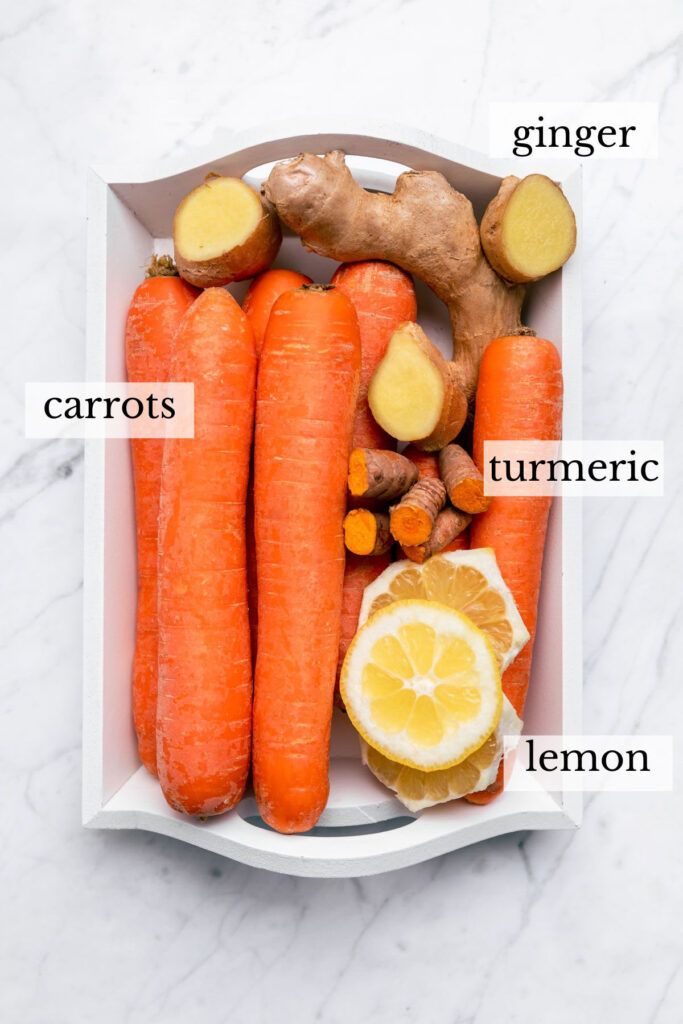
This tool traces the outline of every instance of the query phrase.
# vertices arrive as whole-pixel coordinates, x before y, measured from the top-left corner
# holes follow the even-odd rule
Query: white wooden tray
[[[247,796],[234,812],[201,824],[168,808],[155,781],[139,764],[132,724],[130,690],[136,603],[136,562],[131,463],[126,440],[91,440],[86,443],[84,639],[83,818],[86,827],[146,829],[180,839],[247,864],[295,875],[326,877],[372,874],[412,864],[489,837],[520,829],[573,828],[580,824],[581,794],[506,793],[488,806],[476,807],[460,801],[411,815],[361,765],[356,737],[343,715],[336,713],[333,728],[330,801],[316,829],[303,836],[282,836],[263,826],[252,798]],[[504,174],[525,171],[414,130],[395,126],[317,128],[289,124],[219,137],[188,164],[125,171],[91,170],[89,180],[89,226],[87,344],[89,380],[124,380],[124,323],[129,302],[153,252],[169,252],[172,215],[180,199],[212,169],[260,184],[272,163],[303,151],[345,150],[357,179],[366,187],[391,192],[396,177],[405,167],[437,169],[472,200],[479,216]],[[533,734],[580,733],[581,657],[581,525],[579,504],[566,501],[553,507],[548,535],[534,664],[524,729]],[[565,381],[564,437],[581,437],[580,251],[562,271],[530,288],[525,321],[562,349]],[[336,264],[305,252],[297,238],[287,235],[276,264],[298,268],[319,280],[328,280]],[[421,322],[447,352],[451,346],[446,309],[417,282]],[[571,171],[560,182],[579,218],[581,197],[579,171]],[[240,297],[245,285],[233,288]],[[557,177],[557,163],[548,172]]]

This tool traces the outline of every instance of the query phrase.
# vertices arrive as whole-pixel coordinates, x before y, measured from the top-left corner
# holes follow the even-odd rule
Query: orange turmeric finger
[[[347,514],[344,520],[344,528],[345,546],[351,552],[357,555],[373,556],[385,553],[391,548],[393,541],[389,527],[389,515],[385,513],[380,513],[365,509],[354,509]]]
[[[404,495],[399,504],[393,507],[390,513],[390,527],[393,537],[403,546],[412,547],[426,542],[431,534],[436,519],[446,500],[446,491],[443,482],[439,479],[422,478]]]
[[[476,514],[486,511],[492,499],[484,494],[484,486],[483,475],[465,450],[457,444],[448,444],[439,454],[439,466],[441,477],[446,487],[448,496],[453,506],[467,513]]]
[[[418,470],[413,462],[394,451],[363,448],[356,448],[351,453],[349,460],[349,469],[348,486],[352,496],[388,502],[402,496],[418,479]]]
[[[429,538],[422,544],[404,547],[403,551],[408,558],[418,563],[422,563],[432,556],[444,550],[461,534],[467,529],[472,517],[468,514],[454,508],[445,508],[437,515],[435,523]]]

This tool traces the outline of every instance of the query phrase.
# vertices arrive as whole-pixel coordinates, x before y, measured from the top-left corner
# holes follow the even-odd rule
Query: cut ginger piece
[[[493,269],[502,277],[511,282],[521,284],[537,280],[562,267],[573,253],[576,245],[576,223],[574,213],[561,188],[546,175],[532,174],[520,180],[513,175],[505,178],[497,195],[488,205],[481,222],[481,241],[486,256]]]
[[[369,386],[368,400],[371,411],[378,424],[391,436],[400,441],[413,442],[424,450],[438,451],[458,434],[467,417],[467,399],[457,383],[453,365],[446,360],[417,324],[408,322],[399,326],[392,334],[384,357],[377,367]]]
[[[175,213],[173,227],[175,260],[180,276],[195,286],[204,287],[220,286],[256,275],[270,266],[278,251],[281,241],[281,232],[277,218],[254,189],[240,179],[210,173],[204,182],[188,194],[180,203]]]

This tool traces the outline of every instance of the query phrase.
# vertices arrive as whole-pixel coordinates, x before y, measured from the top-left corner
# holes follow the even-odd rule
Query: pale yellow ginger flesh
[[[412,441],[429,436],[438,423],[444,401],[445,388],[443,375],[415,341],[414,337],[408,331],[399,329],[393,334],[384,357],[373,376],[368,393],[369,405],[375,420],[391,436],[400,441]]]
[[[545,175],[533,174],[519,181],[513,177],[505,179],[497,197],[492,201],[483,218],[481,228],[482,242],[487,258],[495,270],[509,281],[524,283],[539,279],[563,266],[573,252],[576,244],[576,226],[574,214],[560,187]]]
[[[264,203],[259,194],[241,179],[210,174],[205,181],[186,196],[176,210],[173,225],[174,253],[178,272],[185,280],[198,287],[220,286],[258,274],[272,264],[281,243],[281,231],[276,215]]]
[[[255,230],[262,216],[262,206],[258,196],[243,180],[226,177],[216,177],[208,180],[188,195],[177,211],[174,236],[175,244],[184,257],[189,260],[212,259],[244,243]]]

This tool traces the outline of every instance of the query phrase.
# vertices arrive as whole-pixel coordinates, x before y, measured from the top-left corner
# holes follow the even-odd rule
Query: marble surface
[[[330,0],[322,2],[208,0],[199,4],[29,0],[2,8],[0,23],[1,218],[6,238],[0,254],[4,304],[0,465],[0,744],[1,800],[0,1017],[9,1024],[159,1024],[289,1020],[482,1024],[619,1020],[627,1024],[677,1024],[683,1003],[681,850],[683,810],[676,795],[603,795],[588,799],[581,831],[511,835],[399,872],[358,881],[306,881],[252,870],[158,836],[85,832],[80,825],[80,732],[83,456],[80,443],[25,441],[21,435],[25,379],[79,379],[84,371],[85,170],[90,162],[152,161],[208,139],[217,126],[241,127],[302,111],[393,119],[485,149],[490,99],[658,100],[661,107],[660,157],[657,161],[585,162],[584,239],[584,427],[586,437],[664,438],[670,470],[664,499],[585,501],[585,729],[594,732],[681,732],[683,635],[681,606],[680,397],[683,384],[680,270],[681,9],[674,0],[627,6],[610,0],[465,4],[448,0]]]

